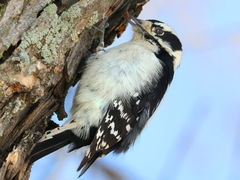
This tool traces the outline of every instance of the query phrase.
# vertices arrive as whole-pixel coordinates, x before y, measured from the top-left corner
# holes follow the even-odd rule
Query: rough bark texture
[[[124,15],[127,10],[137,16],[140,12],[142,7],[146,2],[146,0],[83,0],[79,1],[75,0],[2,0],[0,3],[0,180],[14,179],[17,180],[24,180],[29,178],[30,170],[28,162],[25,160],[35,143],[39,140],[49,124],[53,112],[57,113],[59,119],[63,119],[66,115],[63,104],[68,88],[75,83],[79,78],[83,63],[89,53],[94,51],[99,41],[99,31],[94,27],[98,27],[104,16],[109,16],[108,20],[109,26],[106,30],[105,37],[105,43],[108,45],[112,43],[116,35],[119,36],[125,30],[126,22]]]

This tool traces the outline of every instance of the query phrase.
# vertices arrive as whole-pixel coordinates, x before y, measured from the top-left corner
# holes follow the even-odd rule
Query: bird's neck
[[[150,43],[150,42],[145,40],[145,39],[137,37],[136,38],[132,37],[134,38],[130,41],[135,42],[147,49],[154,53],[157,53],[159,51],[159,47],[157,46],[152,43]]]
[[[162,48],[163,49],[160,49],[157,53],[156,51],[155,55],[159,60],[163,66],[164,69],[167,74],[168,72],[169,82],[171,82],[174,74],[174,57],[170,55],[169,54],[166,50]]]

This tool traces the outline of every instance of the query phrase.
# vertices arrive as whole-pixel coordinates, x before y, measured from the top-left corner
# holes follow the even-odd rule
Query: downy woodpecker
[[[97,158],[104,156],[111,152],[119,153],[127,151],[141,132],[161,101],[167,89],[173,78],[174,71],[179,65],[182,53],[182,46],[180,41],[172,28],[168,26],[164,23],[156,20],[141,20],[131,17],[131,23],[133,27],[134,34],[131,41],[105,51],[97,53],[88,59],[88,63],[84,71],[75,95],[70,118],[63,126],[54,129],[45,133],[33,150],[30,159],[33,162],[46,155],[66,145],[70,144],[70,151],[89,145],[89,148],[84,157],[78,169],[81,170],[81,175],[88,169]]]

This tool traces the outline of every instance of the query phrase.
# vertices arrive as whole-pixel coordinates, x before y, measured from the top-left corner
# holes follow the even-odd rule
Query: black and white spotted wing
[[[89,150],[86,154],[80,165],[78,169],[79,171],[82,167],[83,169],[81,175],[84,173],[97,158],[105,155],[112,151],[116,145],[117,144],[129,133],[136,122],[136,118],[133,114],[131,108],[126,106],[124,102],[120,100],[115,100],[112,105],[108,108],[108,110],[99,127],[92,142],[91,143]]]
[[[79,167],[78,170],[82,169],[81,175],[86,171],[97,158],[105,155],[112,151],[118,153],[126,151],[135,140],[142,130],[147,122],[154,112],[159,103],[164,95],[166,90],[172,79],[168,79],[169,76],[160,76],[160,80],[153,80],[150,87],[152,88],[147,92],[135,93],[131,98],[130,102],[125,102],[119,99],[114,101],[112,105],[110,105],[106,114],[100,125],[87,153],[86,154]]]

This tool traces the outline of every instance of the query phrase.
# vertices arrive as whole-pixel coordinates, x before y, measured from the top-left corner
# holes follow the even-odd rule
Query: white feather
[[[87,136],[90,125],[98,125],[103,117],[110,102],[112,102],[117,98],[127,99],[143,89],[147,89],[146,85],[155,77],[158,77],[162,67],[159,61],[153,52],[156,50],[152,45],[141,40],[134,40],[114,48],[108,50],[104,53],[96,54],[90,61],[82,77],[74,99],[73,107],[71,111],[71,117],[69,123],[73,119],[79,123],[79,126],[73,131],[76,135]],[[80,128],[84,126],[85,132]]]

